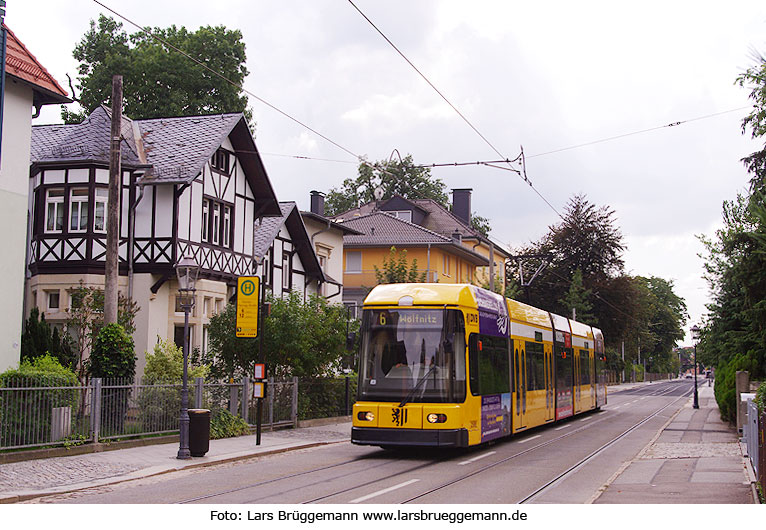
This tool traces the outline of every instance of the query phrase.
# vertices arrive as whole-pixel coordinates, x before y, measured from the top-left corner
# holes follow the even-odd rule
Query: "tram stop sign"
[[[258,336],[258,318],[259,308],[260,278],[256,276],[239,277],[237,287],[236,310],[236,337],[252,338]]]

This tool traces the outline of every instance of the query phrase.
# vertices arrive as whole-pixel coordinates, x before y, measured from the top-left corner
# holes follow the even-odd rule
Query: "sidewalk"
[[[251,435],[210,441],[209,452],[203,457],[193,457],[188,460],[177,460],[178,442],[144,446],[71,456],[31,460],[0,465],[0,504],[17,502],[48,495],[153,476],[192,467],[199,467],[326,444],[347,442],[351,435],[351,421],[341,423],[270,432],[262,432],[260,445],[256,445],[256,435]]]
[[[721,421],[711,387],[701,386],[699,390],[700,409],[693,409],[691,399],[685,407],[667,423],[657,437],[633,461],[628,463],[602,489],[595,503],[753,503],[754,499],[736,431]],[[197,467],[326,444],[347,442],[350,438],[351,424],[349,420],[339,423],[262,433],[260,446],[256,446],[256,435],[210,441],[210,448],[206,456],[184,460],[176,459],[178,443],[168,443],[78,455],[0,464],[0,503],[13,503],[37,497],[137,479],[193,467]],[[608,387],[612,393],[643,385],[639,383]]]
[[[655,439],[632,461],[627,463],[602,489],[601,493],[594,502],[600,504],[729,504],[751,504],[757,502],[757,497],[751,483],[754,479],[748,471],[749,463],[743,453],[736,429],[721,420],[713,389],[703,382],[698,388],[699,409],[694,409],[691,400],[673,417],[666,424]]]

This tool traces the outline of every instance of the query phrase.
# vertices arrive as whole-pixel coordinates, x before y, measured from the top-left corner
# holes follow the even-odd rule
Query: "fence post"
[[[267,389],[268,405],[269,409],[268,411],[269,425],[271,426],[271,430],[273,430],[274,416],[274,399],[275,389],[273,376],[268,378]]]
[[[240,414],[243,419],[249,424],[249,400],[250,396],[249,385],[249,376],[243,376],[242,381],[242,395],[240,405]]]
[[[195,380],[195,409],[202,409],[203,407],[204,378],[198,376]]]
[[[236,416],[238,413],[238,386],[233,384],[233,379],[229,379],[229,411],[231,414]]]
[[[99,442],[101,417],[101,410],[102,378],[94,378],[92,383],[91,418],[90,416],[91,430],[94,444]]]
[[[294,375],[293,380],[292,405],[291,418],[293,422],[293,427],[296,428],[298,427],[298,377]]]

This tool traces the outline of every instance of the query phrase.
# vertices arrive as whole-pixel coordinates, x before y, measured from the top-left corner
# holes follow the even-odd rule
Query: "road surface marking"
[[[523,440],[521,440],[517,443],[525,443],[531,440],[541,437],[541,434],[540,434],[529,437]]]
[[[353,500],[349,501],[349,503],[358,503],[387,493],[409,485],[419,481],[419,479],[413,479],[394,486],[375,492]]]
[[[561,430],[566,428],[571,427],[571,424],[568,424],[561,426],[554,429],[555,430]]]
[[[491,451],[486,453],[482,454],[470,459],[459,463],[458,465],[465,465],[469,464],[486,457],[492,455],[496,453],[496,451]]]
[[[592,419],[592,417],[588,417],[578,420],[581,422],[588,421]]]

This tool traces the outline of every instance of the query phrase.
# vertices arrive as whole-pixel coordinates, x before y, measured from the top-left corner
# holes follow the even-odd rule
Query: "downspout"
[[[134,254],[135,224],[136,208],[142,199],[144,194],[144,186],[146,185],[143,181],[146,175],[150,173],[150,168],[141,178],[139,185],[139,194],[135,201],[130,205],[129,222],[129,236],[128,259],[128,298],[132,303],[133,299],[134,269]],[[147,159],[141,135],[137,123],[131,119],[132,131],[139,159],[142,164],[147,164]]]
[[[4,25],[5,7],[5,1],[0,6],[0,22],[1,40],[0,45],[2,49],[0,52],[0,158],[2,153],[2,127],[4,116],[4,98],[6,69],[6,54],[7,32]]]
[[[132,302],[133,298],[134,268],[134,251],[135,229],[135,219],[136,209],[143,197],[145,184],[143,182],[139,184],[139,194],[135,201],[131,204],[130,209],[129,237],[128,258],[128,297]]]
[[[427,273],[429,276],[431,275],[430,264],[431,244],[432,243],[428,243],[427,246]],[[426,279],[430,281],[430,278]]]

